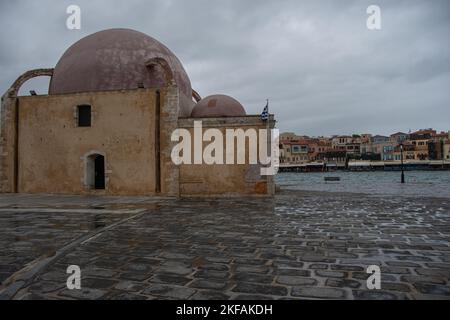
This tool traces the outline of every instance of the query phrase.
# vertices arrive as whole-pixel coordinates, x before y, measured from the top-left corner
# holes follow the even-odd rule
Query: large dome
[[[192,111],[191,117],[195,118],[210,117],[230,117],[245,116],[246,114],[245,110],[241,104],[238,101],[231,97],[226,95],[221,95],[212,95],[204,98],[195,105]]]
[[[143,33],[128,29],[109,29],[92,34],[80,40],[71,46],[63,55],[55,67],[48,94],[58,94],[97,91],[136,89],[141,82],[145,88],[163,87],[165,83],[164,71],[159,67],[148,69],[146,63],[152,58],[158,57],[164,59],[168,62],[180,91],[185,96],[180,98],[181,109],[180,116],[189,116],[193,105],[191,83],[181,63],[175,55],[166,47],[162,43]]]

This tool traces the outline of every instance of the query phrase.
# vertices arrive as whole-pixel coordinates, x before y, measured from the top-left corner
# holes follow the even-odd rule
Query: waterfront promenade
[[[250,198],[232,199],[164,199],[140,197],[98,197],[4,194],[0,195],[0,279],[3,283],[0,296],[4,299],[286,299],[450,299],[450,199],[439,198],[374,196],[359,194],[291,191],[283,190],[273,199]],[[366,289],[367,267],[375,264],[381,267],[382,277],[381,290]],[[81,267],[81,290],[68,290],[66,268],[74,264]]]
[[[295,164],[281,164],[279,168],[279,172],[329,172],[346,170],[351,171],[401,171],[402,167],[402,161],[364,161],[352,160],[348,162],[339,162],[341,163],[317,161]],[[405,160],[403,163],[404,170],[436,170],[434,171],[450,170],[450,160]]]

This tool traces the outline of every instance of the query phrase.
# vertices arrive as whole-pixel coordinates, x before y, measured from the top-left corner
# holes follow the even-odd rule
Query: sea
[[[446,198],[450,198],[450,171],[405,171],[405,184],[401,184],[401,172],[397,171],[371,171],[365,172],[337,171],[335,172],[286,172],[278,173],[275,178],[277,184],[281,189],[305,191],[339,192],[368,194],[375,195],[408,196]],[[325,177],[339,177],[341,181],[325,181]]]

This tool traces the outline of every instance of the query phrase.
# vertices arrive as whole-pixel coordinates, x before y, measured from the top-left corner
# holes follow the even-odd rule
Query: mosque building
[[[181,197],[190,196],[222,196],[253,195],[270,196],[274,194],[273,176],[263,176],[260,172],[260,164],[176,164],[172,161],[171,152],[178,143],[171,138],[174,130],[183,128],[193,133],[195,121],[202,121],[202,130],[215,127],[224,133],[227,128],[256,129],[274,128],[275,122],[272,114],[266,122],[258,115],[247,115],[243,106],[233,98],[225,95],[213,95],[203,98],[192,88],[190,80],[179,59],[164,45],[146,34],[128,29],[111,29],[92,34],[73,44],[62,56],[54,69],[37,69],[26,72],[16,80],[2,98],[1,109],[0,153],[0,192],[11,193],[40,193],[169,196]],[[18,96],[19,88],[29,79],[41,76],[50,76],[49,90],[47,95]]]

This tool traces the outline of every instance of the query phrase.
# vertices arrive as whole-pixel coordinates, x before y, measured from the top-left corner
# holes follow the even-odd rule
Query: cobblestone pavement
[[[450,199],[394,197],[390,198],[364,195],[284,191],[273,199],[248,198],[242,199],[200,199],[104,198],[18,195],[0,195],[0,274],[4,283],[0,290],[0,297],[21,299],[450,299]],[[380,265],[382,274],[381,290],[368,290],[366,285],[368,265]],[[68,290],[66,268],[73,264],[80,265],[82,290]],[[45,265],[31,273],[17,286],[16,276],[20,269],[41,261],[43,257],[51,257]],[[65,248],[56,257],[51,255],[59,248]]]

